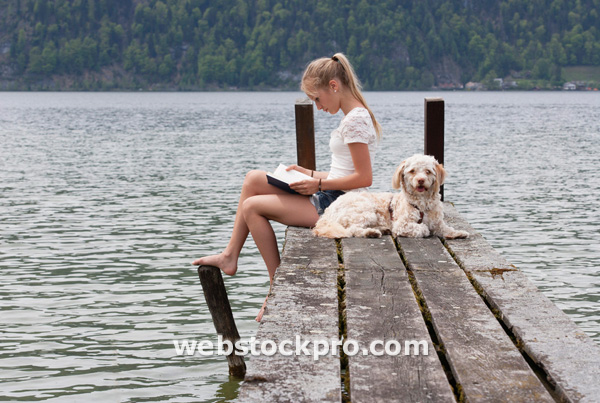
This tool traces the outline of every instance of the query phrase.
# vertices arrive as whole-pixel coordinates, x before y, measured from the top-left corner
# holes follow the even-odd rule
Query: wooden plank
[[[481,401],[539,402],[554,401],[550,395],[474,288],[463,271],[454,261],[437,237],[419,239],[409,238],[398,238],[403,253],[416,280],[419,290],[426,302],[437,337],[443,345],[449,365],[465,399],[472,402]]]
[[[220,269],[212,266],[198,266],[198,272],[206,302],[210,312],[217,333],[223,336],[223,339],[229,341],[234,345],[240,338],[235,322]],[[230,375],[240,378],[245,377],[246,368],[243,356],[234,354],[235,348],[227,357]]]
[[[460,265],[472,279],[489,304],[493,308],[506,327],[512,332],[521,347],[527,354],[547,375],[551,383],[555,384],[556,391],[564,401],[597,401],[600,394],[600,347],[575,324],[571,319],[536,288],[522,272],[509,263],[478,233],[462,218],[453,206],[445,203],[445,213],[448,223],[455,228],[468,231],[471,235],[467,240],[446,241],[451,252]]]
[[[295,351],[296,334],[301,337],[302,342],[310,340],[309,351],[313,351],[313,341],[339,339],[338,296],[337,272],[339,267],[335,242],[330,239],[314,237],[309,229],[288,227],[284,251],[281,264],[276,273],[272,289],[263,318],[258,329],[256,339],[259,344],[269,339],[278,344],[286,339],[292,341],[293,345],[286,350]],[[259,355],[250,357],[245,379],[240,388],[239,402],[341,402],[340,356],[330,354],[314,360],[313,355],[295,354],[287,356],[277,352],[274,356]]]
[[[358,354],[348,357],[350,395],[352,402],[388,402],[394,400],[409,402],[454,402],[454,397],[441,364],[437,356],[404,267],[390,236],[379,239],[350,238],[342,240],[345,274],[346,316],[347,338],[359,343],[361,349],[368,348],[370,343],[375,340],[387,341],[392,340],[399,341],[403,350],[405,341],[427,341],[429,355],[404,355],[404,350],[398,356],[387,355],[379,356]]]

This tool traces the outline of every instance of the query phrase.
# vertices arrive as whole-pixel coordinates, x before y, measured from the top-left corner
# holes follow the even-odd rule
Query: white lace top
[[[330,146],[332,157],[331,166],[328,179],[333,179],[343,177],[352,174],[355,170],[348,144],[353,143],[363,143],[368,144],[372,166],[377,142],[377,138],[374,126],[368,110],[362,107],[358,107],[351,110],[342,120],[338,128],[331,133]],[[367,188],[361,188],[352,190],[356,191],[363,191]]]

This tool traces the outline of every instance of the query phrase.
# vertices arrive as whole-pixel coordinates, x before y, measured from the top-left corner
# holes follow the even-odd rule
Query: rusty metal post
[[[312,101],[308,98],[296,100],[295,107],[296,136],[297,146],[297,153],[298,165],[312,170],[316,170],[316,166],[314,124],[314,115]]]
[[[424,148],[424,154],[434,156],[438,162],[442,164],[444,163],[444,110],[445,104],[443,98],[425,98],[425,125]],[[443,186],[440,189],[441,200],[444,201]]]
[[[198,266],[198,272],[207,305],[211,314],[217,334],[222,335],[223,341],[228,340],[234,345],[240,338],[233,316],[220,269],[212,266]],[[227,357],[230,375],[240,378],[244,378],[246,370],[245,362],[242,355],[235,355],[236,350],[235,347]]]

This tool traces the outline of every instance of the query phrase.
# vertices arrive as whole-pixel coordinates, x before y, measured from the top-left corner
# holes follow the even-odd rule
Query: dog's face
[[[434,157],[423,155],[415,155],[402,162],[395,172],[393,179],[393,185],[395,189],[403,188],[407,192],[414,195],[423,194],[427,192],[433,193],[438,192],[445,179],[446,174],[442,165],[437,162]]]

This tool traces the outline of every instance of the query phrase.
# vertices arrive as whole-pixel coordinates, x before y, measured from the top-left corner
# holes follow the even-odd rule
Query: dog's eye
[[[415,173],[415,169],[411,169],[409,172],[410,174],[414,174]]]
[[[432,173],[430,170],[426,170],[426,174],[429,175]]]

